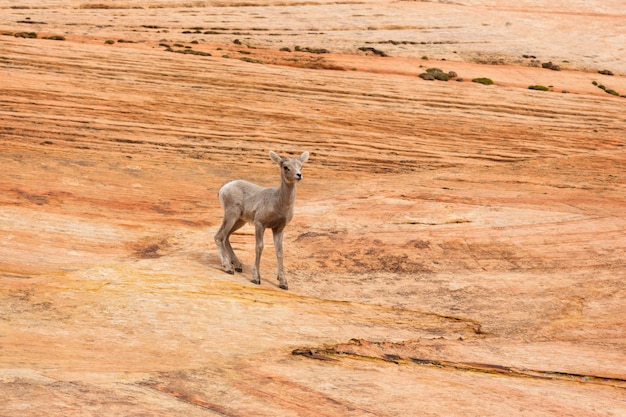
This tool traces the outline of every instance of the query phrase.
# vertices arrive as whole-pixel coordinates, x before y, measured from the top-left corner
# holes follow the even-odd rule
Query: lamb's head
[[[310,153],[306,152],[302,153],[299,157],[293,158],[283,158],[278,155],[274,152],[270,150],[270,156],[272,160],[278,164],[281,168],[281,175],[284,181],[290,184],[296,183],[302,179],[302,173],[301,173],[303,162],[307,161]]]

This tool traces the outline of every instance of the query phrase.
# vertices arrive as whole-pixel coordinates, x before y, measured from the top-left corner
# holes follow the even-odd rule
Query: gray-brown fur
[[[260,261],[263,248],[263,238],[265,229],[272,229],[274,243],[278,266],[277,276],[282,289],[289,289],[283,270],[283,248],[282,244],[284,228],[293,217],[293,209],[296,193],[296,183],[302,179],[301,169],[303,163],[309,158],[309,153],[305,152],[298,158],[283,158],[270,150],[270,158],[281,167],[281,183],[279,187],[264,188],[252,183],[241,180],[232,181],[222,186],[218,194],[220,202],[224,209],[224,216],[222,224],[214,237],[221,259],[222,265],[227,273],[242,272],[242,264],[234,253],[229,240],[230,235],[243,226],[246,222],[255,226],[255,262],[252,274],[252,283],[260,284]]]

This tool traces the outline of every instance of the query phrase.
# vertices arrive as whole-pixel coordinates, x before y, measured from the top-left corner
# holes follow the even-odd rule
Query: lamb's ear
[[[278,164],[282,164],[283,159],[277,154],[275,152],[271,151],[269,153],[271,159]]]
[[[304,162],[308,160],[309,156],[309,152],[303,152],[300,157],[301,162]]]

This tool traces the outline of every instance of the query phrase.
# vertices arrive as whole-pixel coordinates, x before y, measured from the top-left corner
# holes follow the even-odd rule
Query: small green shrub
[[[451,78],[449,74],[445,72],[438,68],[430,68],[426,70],[426,73],[430,74],[435,78],[433,79],[443,81],[447,81]]]
[[[616,96],[619,96],[619,93],[612,89],[605,89],[604,91],[609,94]]]
[[[533,90],[545,91],[549,91],[549,88],[545,86],[541,85],[532,85],[527,88]]]
[[[433,81],[435,80],[435,77],[431,74],[425,72],[418,75],[418,76],[424,80]]]
[[[480,78],[476,78],[472,79],[472,82],[474,82],[486,85],[491,85],[495,83],[489,78],[483,77],[478,77]]]
[[[452,71],[447,72],[447,73],[442,70],[438,68],[428,68],[425,72],[418,75],[421,78],[425,80],[431,80],[448,81],[452,78],[459,76],[456,72]]]
[[[115,44],[115,41],[113,40],[106,40],[104,43],[107,45],[111,45]]]
[[[52,36],[43,37],[42,39],[51,40],[65,41],[67,39],[64,36],[54,35]]]

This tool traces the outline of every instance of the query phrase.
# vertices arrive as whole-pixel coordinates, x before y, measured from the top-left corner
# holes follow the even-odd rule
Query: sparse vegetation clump
[[[486,85],[490,85],[494,84],[493,80],[489,79],[491,78],[482,77],[478,77],[480,78],[476,78],[472,79],[472,83],[473,82]]]
[[[37,24],[44,25],[48,23],[41,21],[34,21],[29,18],[27,18],[24,20],[17,21],[17,23],[24,24]]]
[[[17,38],[30,38],[34,39],[38,38],[38,37],[37,33],[33,32],[19,32],[14,34],[14,36]]]
[[[531,90],[545,91],[549,91],[549,88],[545,86],[541,85],[532,85],[527,88]]]
[[[386,57],[388,56],[384,51],[376,49],[372,47],[360,47],[358,48],[360,51],[367,52],[365,53],[369,52],[375,55],[381,56],[382,57]]]
[[[53,40],[64,41],[67,39],[63,36],[58,35],[54,35],[52,36],[48,36],[41,38],[47,40]]]
[[[166,52],[171,52],[185,54],[201,56],[212,56],[212,54],[208,52],[205,52],[193,50],[191,46],[185,46],[181,44],[174,44],[174,47],[181,48],[183,49],[174,49],[169,44],[162,43],[158,46],[164,47]]]
[[[264,63],[260,60],[255,59],[247,57],[241,57],[240,60],[245,62],[258,64],[262,64]]]
[[[550,60],[549,62],[543,63],[541,64],[542,68],[550,69],[556,71],[561,71],[561,69],[559,65],[553,64]]]
[[[601,84],[600,84],[596,81],[592,81],[592,84],[597,87],[604,91],[608,94],[615,96],[620,96],[620,94],[616,91],[612,89],[607,88],[605,85]]]
[[[302,52],[307,52],[315,54],[325,54],[330,53],[330,51],[324,48],[315,48],[305,47],[295,46],[295,51]]]
[[[208,52],[197,51],[192,49],[185,49],[183,50],[173,50],[170,52],[175,52],[179,53],[186,54],[201,56],[213,56]]]
[[[453,71],[445,72],[438,68],[429,68],[423,73],[419,74],[419,77],[425,80],[431,80],[448,81],[452,78],[457,77],[457,73]]]

